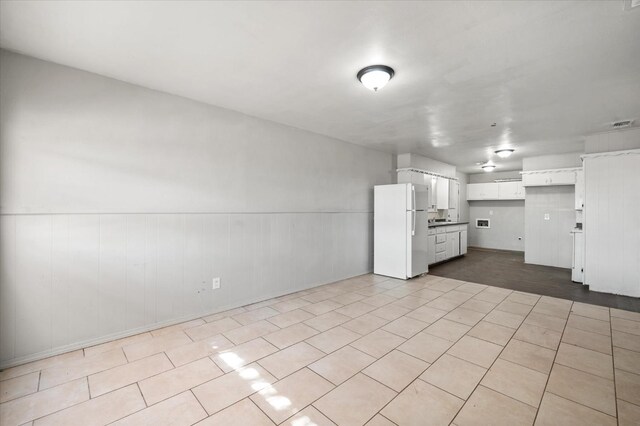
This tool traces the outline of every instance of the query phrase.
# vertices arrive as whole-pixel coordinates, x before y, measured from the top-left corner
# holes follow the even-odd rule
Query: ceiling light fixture
[[[486,172],[492,172],[496,167],[495,165],[491,164],[486,164],[482,166],[482,169]]]
[[[502,158],[506,158],[510,156],[515,150],[513,149],[498,149],[500,150],[496,150],[495,152],[498,156]]]
[[[376,92],[387,84],[390,79],[394,76],[395,72],[391,67],[384,65],[371,65],[373,66],[368,66],[360,70],[357,75],[358,80],[367,88]]]

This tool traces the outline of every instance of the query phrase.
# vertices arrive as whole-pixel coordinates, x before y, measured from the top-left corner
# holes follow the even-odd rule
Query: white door
[[[407,259],[407,277],[410,278],[428,272],[428,215],[427,211],[407,211],[407,232],[408,236]]]

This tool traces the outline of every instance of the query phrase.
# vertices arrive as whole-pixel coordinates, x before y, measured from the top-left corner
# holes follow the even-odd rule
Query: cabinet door
[[[518,182],[498,182],[499,192],[499,199],[504,200],[509,200],[518,199]]]
[[[460,232],[460,254],[463,255],[467,253],[467,232],[468,231],[464,230]]]
[[[430,184],[429,195],[430,193],[429,211],[436,211],[437,197],[437,177],[433,176],[430,176],[426,175],[428,179],[428,183]]]
[[[455,181],[450,181],[449,184],[449,209],[457,209],[459,206],[459,182]]]
[[[499,184],[493,183],[484,183],[486,184],[481,184],[483,185],[482,192],[482,199],[487,200],[498,200],[499,198]]]
[[[481,200],[482,198],[481,199],[482,184],[468,184],[467,187],[467,199],[468,201],[475,200]]]
[[[523,175],[523,180],[524,186],[543,186],[566,185],[574,185],[576,181],[576,171],[553,171],[551,172],[547,172],[527,174]]]
[[[436,208],[439,210],[449,209],[449,179],[439,177],[437,178],[436,189],[437,197],[436,204]]]
[[[453,256],[459,256],[460,254],[460,232],[456,232],[452,234],[453,236]]]
[[[428,238],[428,249],[427,253],[428,263],[430,265],[434,263],[435,263],[436,249],[436,236],[434,235],[429,235]]]
[[[548,176],[543,173],[535,173],[531,174],[523,174],[523,182],[524,186],[543,186],[548,185]]]
[[[446,259],[451,258],[455,256],[455,248],[454,248],[456,240],[455,235],[457,233],[447,233],[446,246]]]
[[[549,174],[549,181],[548,185],[574,185],[576,182],[576,171],[567,171],[565,172],[557,172]]]
[[[518,181],[520,182],[517,182],[517,198],[520,199],[525,199],[525,188],[522,181]]]

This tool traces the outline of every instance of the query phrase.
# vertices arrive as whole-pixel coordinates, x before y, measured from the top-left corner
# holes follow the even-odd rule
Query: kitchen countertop
[[[430,228],[443,226],[458,225],[464,224],[468,224],[470,222],[431,222],[433,223],[429,223],[428,227]]]

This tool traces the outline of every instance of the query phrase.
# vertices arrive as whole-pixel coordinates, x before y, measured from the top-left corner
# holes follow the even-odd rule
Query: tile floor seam
[[[398,423],[395,422],[391,420],[387,417],[382,414],[380,409],[372,418],[372,419],[375,418],[376,415],[379,415],[383,418],[385,419],[394,425],[399,426]],[[366,424],[364,425],[366,426]]]
[[[554,352],[554,356],[553,360],[551,364],[551,369],[549,370],[541,398],[540,403],[536,410],[534,418],[534,424],[537,419],[540,409],[542,398],[544,398],[544,394],[547,390],[549,382],[553,369],[554,365],[556,364],[556,360],[558,353],[560,349],[560,344],[562,343],[562,339],[568,323],[569,321],[569,316],[565,321],[563,329],[559,339],[557,348]],[[569,310],[570,314],[574,303],[572,300]]]
[[[184,392],[190,392],[191,394],[200,406],[204,411],[206,415],[207,416],[203,419],[199,420],[192,424],[195,424],[208,418],[211,416],[215,415],[217,413],[210,415],[202,403],[197,397],[193,391],[193,388],[191,388]],[[173,397],[177,395],[180,395],[182,392],[181,392],[173,396],[172,396]],[[162,401],[165,401],[169,399],[169,398],[166,399]],[[251,398],[245,397],[249,400]],[[225,410],[223,409],[219,411],[218,412]],[[156,404],[161,402],[160,401],[156,403]],[[243,400],[238,401],[239,402]]]
[[[532,313],[536,313],[540,315],[548,315],[546,316],[562,319],[564,320],[564,324],[563,328],[562,333],[560,333],[560,343],[564,343],[570,346],[579,347],[577,348],[582,348],[581,346],[575,345],[571,343],[563,342],[562,339],[565,333],[568,326],[568,318],[554,317],[556,316],[545,314],[541,314],[538,312],[533,312],[533,309],[540,303],[547,303],[539,297],[535,304],[529,312],[520,323],[504,346],[501,344],[502,348],[496,358],[480,380],[480,382],[485,378],[486,374],[500,357],[504,351],[507,345],[511,340],[515,340],[520,341],[519,339],[514,338],[514,337],[524,324],[524,322]],[[358,316],[354,318],[350,318],[347,322],[357,319],[369,314],[381,319],[387,321],[386,324],[380,326],[368,333],[361,335],[360,334],[360,338],[366,337],[368,335],[378,330],[382,329],[389,323],[394,321],[399,318],[406,317],[406,314],[402,315],[399,317],[391,321],[383,317],[376,315],[373,311],[369,311]],[[504,302],[508,296],[507,295],[490,310],[489,312],[485,313],[477,311],[473,311],[479,313],[484,314],[481,319],[476,322],[466,333],[461,336],[456,340],[452,342],[452,345],[448,348],[451,348],[458,341],[463,337],[468,335],[469,332],[479,323],[484,320],[484,318],[492,312],[497,310],[500,311],[498,308],[500,304]],[[278,351],[273,353],[277,353],[290,347],[301,342],[307,342],[307,340],[313,338],[313,337],[333,329],[340,326],[345,323],[341,323],[334,326],[326,330],[322,331],[314,329],[317,333],[312,336],[308,337],[308,338],[292,344],[282,348],[278,348]],[[334,386],[333,390],[334,389],[339,386],[343,383],[360,373],[382,385],[387,388],[390,388],[383,383],[380,382],[374,378],[363,372],[370,365],[367,365],[356,372],[346,380],[341,383],[340,385]],[[90,376],[97,374],[103,371],[108,371],[115,368],[119,367],[123,365],[127,365],[129,363],[128,359],[125,354],[121,347],[119,347],[122,351],[125,356],[126,363],[121,365],[112,367],[106,370],[99,371],[90,375],[84,376],[87,386],[88,391],[90,392],[88,385],[88,380]],[[613,345],[613,321],[611,321],[612,317],[610,309],[609,311],[609,330],[611,334],[608,336],[606,336],[610,338],[610,348],[617,347],[618,346]],[[332,354],[336,351],[345,347],[350,346],[354,350],[361,352],[359,349],[353,347],[350,343],[354,343],[352,341],[348,344],[344,345],[337,349],[329,353],[325,353],[320,359],[313,361],[317,362],[326,358]],[[374,360],[372,364],[378,361],[383,358],[391,352],[397,350],[417,360],[423,361],[416,357],[401,350],[396,347],[391,350],[380,357]],[[460,285],[459,286],[451,289],[444,293],[436,299],[428,300],[421,304],[419,307],[427,304],[442,297],[444,295],[456,290]],[[425,333],[430,335],[432,334],[424,331],[432,325],[438,322],[441,319],[438,319],[413,335],[414,336],[419,333],[425,332]],[[312,363],[300,368],[276,381],[280,381],[294,373],[299,371],[304,368],[309,368]],[[383,305],[375,307],[378,309],[394,304],[402,298],[396,298],[396,301],[391,301]],[[585,317],[572,312],[570,307],[570,311],[569,315],[573,315],[578,317],[600,321],[603,321],[595,318]],[[165,352],[159,352],[169,359],[173,368],[166,371],[171,371],[176,368],[175,365],[168,356],[165,349]],[[42,375],[43,369],[36,370],[38,373],[38,392],[40,387],[40,382]],[[556,348],[552,365],[561,365],[556,363],[556,359],[558,352],[559,347]],[[545,392],[547,392],[547,388],[551,372],[547,375],[547,381],[544,388],[543,393],[543,397]],[[448,310],[447,313],[449,313],[463,305],[466,301],[461,304],[457,304],[454,308]],[[614,398],[618,401],[615,385],[615,373],[613,380],[614,384]],[[322,314],[318,315],[313,314],[315,318],[326,313],[336,311],[334,310],[339,309],[339,306],[333,309]],[[495,392],[505,396],[506,397],[518,401],[514,398],[496,391],[490,388],[487,388]],[[260,365],[258,361],[262,360],[266,357],[273,354],[270,354],[252,361],[257,363]],[[139,382],[134,382],[136,383],[146,405],[148,406],[139,386]],[[104,394],[100,395],[101,396],[105,395],[112,392],[122,389],[122,387],[114,389]],[[396,395],[389,403],[394,400],[400,393],[406,389],[406,387],[396,394]],[[418,377],[411,382],[408,386],[409,386],[417,380],[426,381]],[[408,339],[404,337],[390,331],[389,333],[408,340]],[[476,338],[486,342],[495,343],[485,339],[473,336]],[[83,348],[82,355],[83,353],[83,358],[86,358],[86,348]],[[28,374],[32,374],[34,372],[28,372],[15,377],[21,377]],[[375,413],[372,418],[379,414],[382,417],[384,417],[380,412],[382,409]],[[524,365],[519,364],[515,363],[514,364],[521,366],[530,370],[535,371]],[[620,398],[621,401],[627,402],[635,406],[637,404],[633,404],[633,402],[626,401],[625,399]],[[532,343],[528,343],[542,348],[550,349],[543,346]],[[615,358],[612,350],[612,359],[614,363],[614,372],[615,370]],[[569,399],[557,395],[552,392],[548,392],[558,397],[567,400]],[[468,326],[468,324],[462,323],[455,320],[450,320],[458,324],[462,324]],[[408,294],[412,295],[422,290],[418,289]],[[572,401],[577,404],[589,408],[594,409],[583,404]],[[537,418],[540,407],[538,407],[536,411],[536,420]],[[428,285],[424,285],[422,289],[428,289],[429,287]],[[426,371],[433,363],[427,363],[429,364],[425,370]],[[473,392],[480,386],[478,383],[475,387]],[[483,291],[473,294],[472,297],[473,297],[479,294]],[[163,372],[148,377],[153,377],[160,374],[165,373]],[[616,403],[616,417],[618,413],[617,406],[617,401]],[[176,346],[176,348],[188,345],[188,344]],[[303,409],[310,406],[314,404],[312,403],[307,405]],[[78,404],[74,404],[73,406],[67,407],[66,406],[65,410],[74,406]],[[450,354],[449,355],[459,359],[463,359]],[[566,367],[573,370],[582,371],[580,370],[574,369],[570,367]],[[441,358],[442,353],[434,362]],[[509,302],[519,304],[519,302],[511,301]],[[146,357],[145,358],[151,357],[156,354],[153,354]],[[97,398],[98,397],[92,398],[90,395],[89,400]],[[451,395],[454,395],[444,390],[443,391]],[[596,376],[592,374],[587,372],[583,372],[594,376]],[[571,306],[573,306],[574,301],[571,301]],[[246,325],[249,325],[254,323],[258,321],[256,321],[253,322]],[[621,371],[626,371],[628,370],[618,369]],[[230,373],[238,370],[233,370],[229,372]],[[207,356],[200,358],[199,360],[207,357]],[[602,412],[605,414],[610,416],[610,414]],[[544,329],[545,327],[536,326]],[[198,360],[194,360],[190,362],[195,362]],[[348,292],[344,294],[352,293],[353,292]],[[597,333],[600,335],[604,335],[605,334]],[[455,414],[458,415],[460,410]],[[412,310],[419,309],[417,307]],[[431,385],[439,389],[437,386]],[[289,300],[296,300],[293,298]],[[523,304],[523,306],[529,306],[524,304]],[[465,403],[463,406],[467,403],[465,399]],[[228,374],[228,373],[224,373],[223,375]],[[491,289],[491,286],[487,287]],[[381,294],[380,292],[375,294]],[[513,362],[507,360],[507,362]],[[54,367],[48,367],[51,368],[56,368]],[[321,289],[317,291],[322,291]],[[467,300],[472,300],[471,298]],[[476,300],[481,300],[480,298]],[[503,312],[508,312],[507,310]],[[583,348],[588,350],[588,348]],[[635,350],[631,352],[636,352]],[[188,363],[184,365],[191,364]],[[600,412],[600,410],[595,410]],[[233,348],[228,349],[232,350]],[[212,356],[208,356],[210,358]],[[634,374],[636,373],[630,372]],[[481,385],[485,387],[487,386]],[[193,388],[189,389],[192,390]],[[460,397],[455,396],[458,398]],[[304,321],[301,322],[304,323]],[[380,281],[383,282],[385,281]],[[468,293],[471,294],[473,293]],[[352,302],[355,303],[357,302]],[[362,302],[365,303],[367,302]],[[347,306],[349,305],[344,305]],[[255,308],[258,309],[260,308]],[[180,330],[183,331],[185,330]],[[356,333],[359,334],[361,333]],[[256,339],[251,339],[254,340]],[[237,346],[239,345],[234,345]],[[223,376],[218,376],[221,377]],[[127,386],[129,385],[124,385]],[[245,397],[248,398],[250,397]],[[87,401],[82,401],[85,402]]]
[[[172,371],[176,369],[175,365],[174,367],[143,378],[134,382],[126,384],[122,386],[113,389],[103,394],[97,395],[96,398],[100,396],[104,395],[123,388],[132,384],[157,376],[166,372]],[[121,367],[128,365],[132,363],[128,363],[112,367],[109,369],[105,370],[85,376],[88,382],[90,377]],[[135,361],[136,362],[153,357],[159,354],[164,354],[167,359],[171,362],[169,358],[165,352],[160,352],[153,354]],[[94,399],[93,397],[90,399]]]
[[[149,407],[150,406],[146,400],[146,399],[142,390],[140,386],[139,382],[136,382],[136,387],[137,385],[138,391],[139,391],[144,403],[145,403],[145,407]]]
[[[309,369],[312,373],[317,375],[332,385],[333,387],[326,392],[309,403],[301,408],[295,413],[292,414],[281,422],[277,423],[271,419],[266,412],[265,412],[258,406],[263,413],[275,424],[278,425],[282,424],[299,413],[300,412],[309,407],[312,406],[326,416],[328,416],[312,404],[318,401],[326,395],[336,389],[339,385],[337,386],[321,375],[310,369]],[[246,397],[250,400],[257,406],[257,405],[250,397],[257,394],[261,391],[258,391]],[[275,382],[271,385],[264,388],[265,389],[272,386],[279,381],[283,380],[284,378]],[[293,374],[292,372],[289,376]],[[297,370],[299,371],[303,369]]]
[[[465,402],[458,410],[453,418],[452,423],[463,409],[467,402],[480,386],[482,386],[520,403],[522,402],[510,396],[483,385],[480,385],[489,372],[495,363],[500,357],[506,348],[508,344],[513,338],[517,333],[520,328],[524,325],[526,319],[533,309],[533,306],[530,312],[524,318],[519,325],[515,330],[508,342],[503,346],[501,350],[491,364],[487,369],[465,401]],[[536,419],[539,408],[533,407],[536,408],[536,415],[532,424],[535,424],[535,419]],[[550,371],[547,377],[547,382],[550,375]],[[454,356],[456,355],[450,354],[448,355],[456,357]],[[543,390],[543,396],[545,390]],[[457,357],[455,358],[462,359]],[[525,404],[529,406],[531,405]],[[546,383],[545,388],[546,390]]]
[[[555,396],[570,401],[575,404],[586,408],[590,410],[596,411],[611,417],[614,417],[614,416],[597,408],[592,407],[585,405],[584,404],[568,398],[551,391],[545,389],[545,393],[553,394]],[[616,420],[618,416],[615,416]]]
[[[237,402],[234,405],[244,400],[245,399],[247,400],[261,412],[262,412],[267,419],[274,425],[278,426],[278,423],[274,422],[269,416],[259,405],[255,403],[251,397],[253,394],[249,396],[248,396]],[[224,410],[224,409],[215,413],[210,416],[208,414],[207,418],[211,417],[219,413]],[[280,424],[283,423],[289,418],[296,415],[298,413],[296,413],[286,419],[282,422]],[[228,407],[227,408],[234,406],[232,405]],[[303,410],[298,411],[299,412]]]
[[[611,309],[608,309],[609,315],[609,324],[611,348],[612,363],[613,381],[614,398],[615,404],[616,414],[615,418],[619,420],[618,411],[618,399],[617,394],[616,377],[615,354],[613,348],[613,330],[611,313]]]
[[[444,354],[447,354],[450,356],[455,356],[451,354],[448,354],[449,349],[454,346],[457,342],[467,335],[468,331],[466,333],[453,342],[451,346],[435,359],[432,363],[428,363],[429,365],[426,369],[406,386],[399,392],[397,392],[396,396],[393,398],[378,411],[380,414],[382,410],[399,396],[405,389],[418,380],[420,380],[445,392],[450,395],[454,396],[454,397],[464,401],[460,408],[453,417],[452,419],[455,419],[459,412],[464,406],[466,403],[468,399],[463,399],[458,396],[453,394],[448,391],[443,389],[420,378],[420,376],[439,360]],[[399,349],[401,345],[400,345],[394,350],[399,350],[399,351],[408,355],[412,356],[412,355],[405,352],[400,349]],[[473,394],[478,385],[475,386],[469,397]],[[485,373],[481,379],[479,380],[481,381],[489,370],[488,368],[485,372]],[[484,317],[489,314],[488,313],[483,316],[484,319]],[[421,360],[421,361],[426,362],[425,360]],[[462,359],[457,357],[455,358]],[[435,321],[437,322],[439,319]],[[416,358],[415,355],[414,358]],[[439,336],[434,336],[437,337]],[[407,341],[409,340],[408,338]],[[446,340],[448,339],[443,339]],[[465,361],[467,360],[462,360]]]
[[[372,377],[371,377],[362,371],[368,367],[365,367],[352,376],[351,378],[342,382],[339,386],[335,386],[333,390],[339,387],[358,374],[362,374],[374,381],[385,387],[395,393],[394,397],[392,398],[385,404],[376,412],[369,418],[364,421],[363,425],[365,425],[370,421],[377,415],[380,414],[383,409],[393,401],[409,386],[414,382],[420,378],[418,376],[413,380],[399,392],[396,391],[383,383]],[[319,408],[314,406],[317,409],[326,416],[331,419],[329,415],[323,412]],[[319,399],[313,402],[316,403]],[[334,423],[339,424],[339,423],[334,421]],[[375,362],[371,364],[370,365],[374,364]]]
[[[88,382],[88,380],[85,376],[85,380],[87,388],[87,395],[89,395],[89,398],[85,400],[68,406],[59,410],[54,411],[36,418],[29,420],[22,424],[27,424],[30,422],[35,423],[36,421],[46,417],[63,411],[81,404],[87,402],[91,401],[92,399],[90,396]],[[55,387],[51,388],[49,388],[46,390],[55,388]],[[74,379],[77,380],[81,380],[79,379]]]

